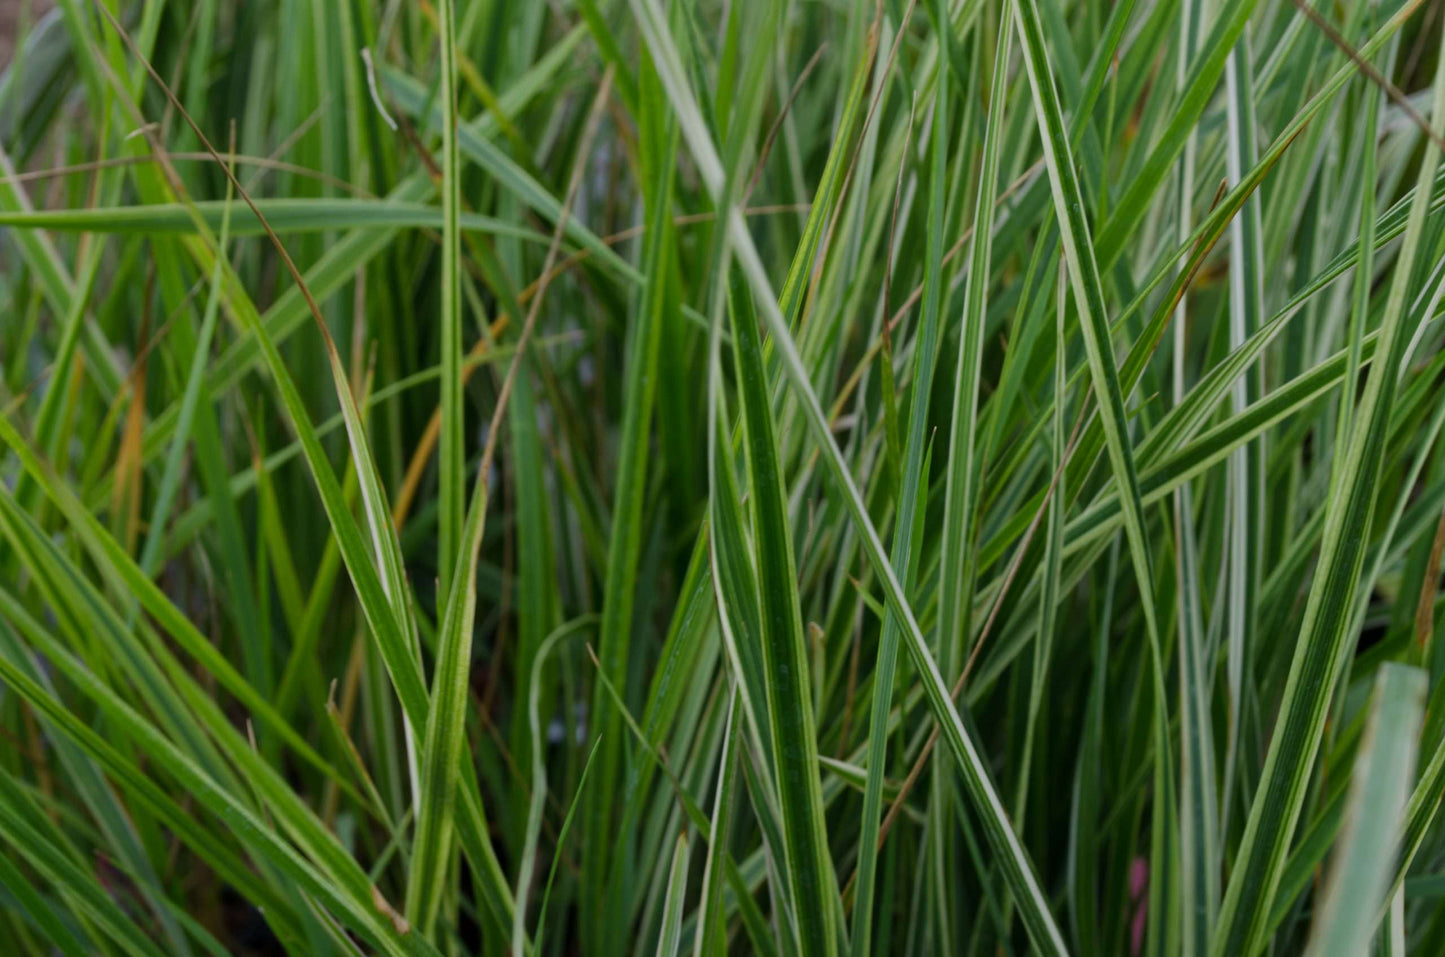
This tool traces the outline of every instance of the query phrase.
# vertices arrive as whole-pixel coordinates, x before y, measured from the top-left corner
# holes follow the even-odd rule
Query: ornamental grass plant
[[[1433,955],[1445,953],[1445,665],[1440,587],[1445,535],[1445,6],[1433,0],[67,0],[0,0],[0,936],[15,955],[588,955]]]

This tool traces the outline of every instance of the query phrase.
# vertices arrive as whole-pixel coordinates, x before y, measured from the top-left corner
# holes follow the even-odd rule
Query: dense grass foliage
[[[21,954],[725,954],[1436,955],[1445,951],[1445,642],[1439,641],[1445,520],[1445,168],[1445,8],[1434,2],[1199,0],[247,0],[4,0],[17,26],[0,94],[0,938]]]

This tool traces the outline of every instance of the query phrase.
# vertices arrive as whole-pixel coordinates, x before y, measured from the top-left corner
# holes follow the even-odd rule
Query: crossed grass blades
[[[1445,49],[1438,3],[967,0],[430,2],[6,0],[15,40],[0,85],[0,937],[34,954],[1188,954],[1434,954],[1445,950],[1445,649],[1437,639],[1445,529],[1445,325]]]

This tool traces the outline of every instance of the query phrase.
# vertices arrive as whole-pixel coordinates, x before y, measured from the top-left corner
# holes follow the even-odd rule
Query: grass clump
[[[407,3],[7,0],[0,21],[18,24],[0,80],[0,774],[0,935],[22,953],[583,954],[1432,954],[1445,950],[1445,647],[1437,640],[1445,530],[1445,335],[1445,58],[1438,7],[1420,3],[1099,2],[468,0]]]

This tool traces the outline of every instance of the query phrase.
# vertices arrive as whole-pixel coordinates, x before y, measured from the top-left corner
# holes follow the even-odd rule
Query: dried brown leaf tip
[[[411,929],[411,925],[404,915],[395,910],[376,886],[372,885],[371,889],[373,904],[377,910],[387,917],[398,934],[403,936],[409,933]]]

